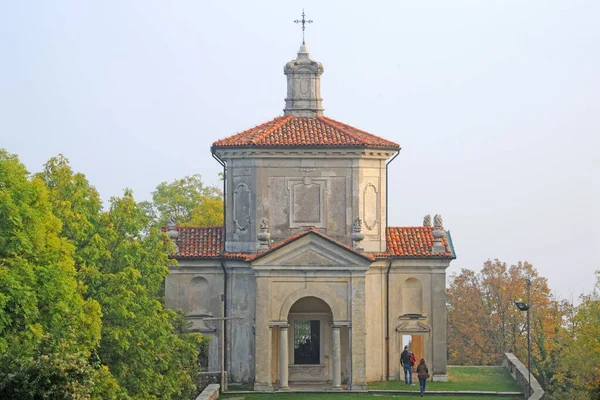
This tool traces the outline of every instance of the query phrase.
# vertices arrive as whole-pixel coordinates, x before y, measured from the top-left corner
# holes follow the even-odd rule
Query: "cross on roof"
[[[294,23],[301,23],[302,25],[303,43],[304,45],[305,43],[304,37],[305,25],[307,23],[313,23],[313,21],[311,20],[306,20],[305,17],[304,9],[303,8],[302,15],[302,19],[300,20],[295,20]]]

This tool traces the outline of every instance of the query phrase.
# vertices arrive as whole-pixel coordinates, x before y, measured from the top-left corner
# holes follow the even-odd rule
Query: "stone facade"
[[[231,178],[226,183],[226,214],[232,217],[226,221],[226,251],[235,253],[258,251],[260,246],[257,236],[261,230],[258,222],[265,218],[269,221],[271,240],[278,242],[309,227],[318,228],[330,237],[351,246],[350,236],[353,219],[358,216],[362,218],[365,238],[361,244],[367,252],[386,252],[385,234],[386,222],[385,203],[386,197],[385,162],[396,152],[389,150],[370,151],[325,149],[303,150],[274,149],[266,150],[232,149],[225,148],[214,151],[227,165],[226,175]]]
[[[328,383],[334,389],[364,390],[368,381],[401,378],[399,360],[404,335],[411,335],[415,354],[426,359],[436,381],[446,379],[446,340],[445,271],[455,257],[449,233],[442,228],[439,215],[433,228],[428,218],[422,227],[388,227],[386,218],[387,164],[400,150],[396,144],[323,116],[320,92],[321,64],[311,60],[304,43],[296,59],[285,66],[288,83],[285,116],[215,143],[212,153],[225,167],[225,227],[177,227],[171,222],[167,232],[177,246],[178,265],[166,279],[166,306],[185,311],[191,329],[211,337],[209,371],[227,370],[230,382],[253,383],[256,390],[287,390],[292,385],[304,382]]]

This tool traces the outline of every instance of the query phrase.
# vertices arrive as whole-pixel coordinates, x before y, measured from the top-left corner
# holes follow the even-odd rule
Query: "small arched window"
[[[409,278],[404,282],[403,287],[402,293],[403,314],[423,314],[422,303],[422,286],[419,280],[415,278]]]
[[[187,315],[208,315],[209,295],[209,285],[207,280],[202,277],[195,277],[190,280],[188,287]]]

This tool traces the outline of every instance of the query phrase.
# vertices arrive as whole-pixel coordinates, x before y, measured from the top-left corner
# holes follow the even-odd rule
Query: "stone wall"
[[[170,269],[170,273],[166,279],[165,301],[166,307],[184,311],[188,320],[188,326],[191,331],[199,332],[209,338],[209,356],[208,371],[221,371],[221,326],[222,309],[221,295],[224,291],[224,276],[219,260],[180,260],[178,267]],[[255,377],[254,366],[254,322],[256,294],[255,287],[256,283],[254,273],[248,263],[226,259],[224,265],[228,273],[227,302],[226,341],[226,364],[232,382],[253,382]]]
[[[308,227],[314,227],[330,237],[347,245],[352,245],[350,238],[353,220],[358,216],[363,220],[362,233],[366,236],[360,245],[368,252],[385,252],[386,202],[385,162],[394,151],[334,150],[274,150],[248,150],[224,149],[217,152],[220,157],[227,162],[226,236],[226,250],[232,252],[253,252],[260,248],[257,235],[260,231],[260,221],[264,218],[268,220],[270,239],[276,242],[303,231]]]
[[[503,357],[502,364],[511,374],[523,391],[525,399],[532,400],[540,400],[546,398],[545,393],[541,386],[535,377],[531,374],[531,381],[529,385],[528,380],[529,375],[528,370],[518,359],[513,353],[505,353]],[[530,386],[531,388],[531,396],[528,397]]]

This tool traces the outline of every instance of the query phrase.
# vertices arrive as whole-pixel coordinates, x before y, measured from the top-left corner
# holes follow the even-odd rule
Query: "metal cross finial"
[[[294,23],[301,23],[302,25],[303,43],[304,45],[305,43],[304,37],[305,25],[307,23],[313,23],[313,21],[311,20],[306,20],[305,17],[304,8],[302,14],[302,19],[300,20],[295,20]]]

